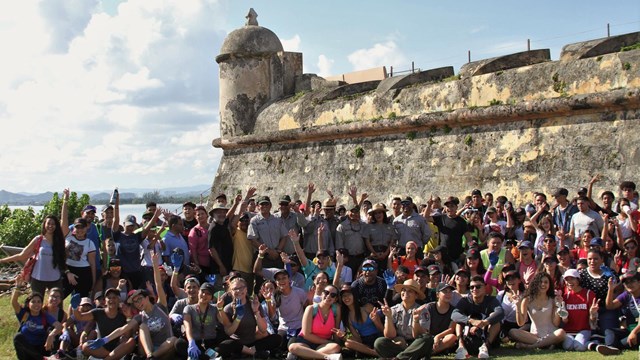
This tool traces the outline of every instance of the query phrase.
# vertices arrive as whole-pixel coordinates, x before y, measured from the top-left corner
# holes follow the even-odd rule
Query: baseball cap
[[[378,268],[378,265],[376,261],[370,259],[366,259],[362,264],[362,267],[369,266],[375,267],[373,268],[376,269]]]
[[[435,252],[442,253],[446,249],[444,245],[439,245],[429,251],[431,253]]]
[[[477,196],[482,196],[481,190],[477,189],[473,189],[475,190],[472,190],[471,195],[474,196],[474,195]]]
[[[111,293],[112,293],[117,296],[120,297],[120,291],[116,288],[108,288],[104,293],[104,297],[106,297]],[[95,297],[94,295],[94,298],[98,299],[97,293]]]
[[[101,298],[104,298],[103,292],[102,291],[98,291],[94,294],[93,299],[96,300],[97,300]]]
[[[582,194],[586,195],[588,191],[587,188],[583,187],[581,187],[577,192],[579,195]]]
[[[430,275],[436,274],[437,273],[441,273],[440,267],[437,265],[431,265],[428,267],[428,271]]]
[[[424,266],[416,266],[414,269],[414,274],[419,272],[428,273],[429,273],[428,268]]]
[[[107,211],[109,209],[113,209],[113,205],[109,204],[107,204],[102,206],[101,211],[103,213]]]
[[[436,292],[440,292],[448,288],[452,290],[456,290],[455,289],[452,285],[445,283],[442,282],[438,284],[436,288]]]
[[[256,202],[258,205],[263,204],[270,204],[271,202],[270,198],[267,196],[261,196],[257,198]]]
[[[478,259],[480,258],[480,254],[479,250],[475,248],[472,248],[468,250],[466,254],[467,258]]]
[[[205,282],[200,286],[200,290],[203,291],[207,292],[212,296],[214,295],[215,291],[214,285],[210,283],[206,282]]]
[[[195,209],[196,205],[196,204],[190,201],[185,202],[182,206],[183,208],[186,207],[190,207]]]
[[[83,208],[82,212],[84,213],[85,212],[93,211],[94,213],[98,211],[97,210],[95,206],[93,205],[87,205]]]
[[[329,251],[327,250],[318,250],[316,253],[316,257],[326,257],[330,256]]]
[[[283,195],[285,196],[281,196],[279,200],[279,204],[284,204],[289,205],[287,204],[291,203],[291,197],[288,195]]]
[[[136,225],[137,225],[136,217],[133,215],[127,215],[125,219],[125,226]]]
[[[285,275],[289,276],[289,274],[286,269],[278,269],[273,275],[274,280],[279,274],[287,274]]]
[[[410,196],[406,196],[405,198],[401,200],[401,204],[404,205],[413,203],[413,201],[411,197]]]
[[[589,245],[592,246],[598,246],[602,247],[603,246],[603,242],[601,238],[599,237],[595,237],[592,239],[591,240]]]
[[[578,270],[574,269],[567,269],[563,275],[561,276],[564,278],[571,277],[575,278],[580,279],[580,276]]]
[[[525,248],[533,249],[534,247],[531,241],[525,240],[520,243],[520,245],[518,245],[518,249]]]
[[[79,305],[81,306],[84,305],[88,304],[89,305],[93,305],[91,298],[87,297],[82,297]]]
[[[444,205],[447,206],[452,203],[456,205],[459,205],[460,202],[458,198],[453,196],[450,196],[445,200]]]
[[[487,214],[492,213],[497,213],[497,209],[495,207],[491,206],[492,207],[488,207],[486,211]]]

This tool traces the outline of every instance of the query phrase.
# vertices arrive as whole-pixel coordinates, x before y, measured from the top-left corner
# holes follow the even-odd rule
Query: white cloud
[[[317,66],[319,71],[318,70],[318,75],[321,76],[328,76],[332,75],[332,67],[334,63],[334,60],[329,58],[323,54],[321,54],[318,58]]]
[[[155,1],[147,0],[122,2],[113,16],[102,12],[102,5],[90,0],[37,0],[0,3],[0,41],[3,45],[3,65],[0,69],[0,141],[7,150],[0,155],[0,173],[2,187],[10,191],[35,191],[59,190],[66,186],[87,190],[111,187],[115,182],[124,187],[154,187],[181,186],[211,181],[222,152],[212,148],[210,140],[219,135],[216,104],[217,94],[217,67],[214,60],[225,34],[222,7],[214,0]]]
[[[372,47],[365,49],[359,49],[348,55],[348,60],[353,66],[354,70],[361,70],[384,66],[405,67],[408,62],[405,56],[399,48],[394,40],[388,40],[383,43],[375,43]]]
[[[291,39],[281,39],[281,42],[285,51],[294,52],[299,52],[300,50],[301,37],[297,34],[296,33]]]

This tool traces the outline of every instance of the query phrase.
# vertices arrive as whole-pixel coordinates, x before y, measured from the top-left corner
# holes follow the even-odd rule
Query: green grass
[[[535,359],[540,360],[544,359],[565,360],[601,360],[605,358],[596,352],[568,352],[561,350],[519,350],[514,348],[512,343],[503,346],[499,349],[490,351],[491,359]],[[10,304],[10,294],[6,294],[0,297],[0,360],[16,359],[15,352],[13,346],[12,340],[18,326],[18,322],[14,314]],[[640,354],[636,351],[627,350],[618,356],[610,356],[606,357],[607,360],[640,360]],[[435,356],[431,359],[454,359],[454,354],[444,356]],[[22,301],[24,296],[19,299]]]

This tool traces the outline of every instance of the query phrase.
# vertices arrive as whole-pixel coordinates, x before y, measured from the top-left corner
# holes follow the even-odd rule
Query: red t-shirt
[[[569,314],[567,323],[565,324],[564,329],[567,333],[577,333],[584,330],[591,330],[589,323],[589,309],[596,295],[590,290],[583,288],[579,293],[575,293],[569,290],[567,290],[563,296],[566,306],[566,308]]]
[[[396,271],[399,265],[403,265],[409,269],[409,272],[408,279],[412,279],[414,273],[415,267],[419,264],[419,260],[415,259],[411,260],[412,259],[406,259],[406,256],[399,256],[399,259],[397,258],[393,260],[392,265],[393,270]]]

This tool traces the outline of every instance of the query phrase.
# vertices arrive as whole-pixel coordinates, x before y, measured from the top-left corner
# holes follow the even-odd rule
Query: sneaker
[[[332,354],[326,355],[326,358],[330,360],[342,360],[342,354],[338,353],[339,354]]]
[[[459,360],[466,359],[470,356],[469,355],[467,351],[463,346],[457,348],[455,355],[455,359]]]
[[[603,345],[599,345],[596,347],[596,351],[602,355],[617,355],[621,353],[621,350],[617,348],[611,346]]]
[[[483,359],[488,359],[489,357],[489,353],[486,344],[483,344],[479,349],[478,358]]]
[[[298,360],[298,357],[292,353],[290,352],[288,352],[286,358],[286,360]]]

